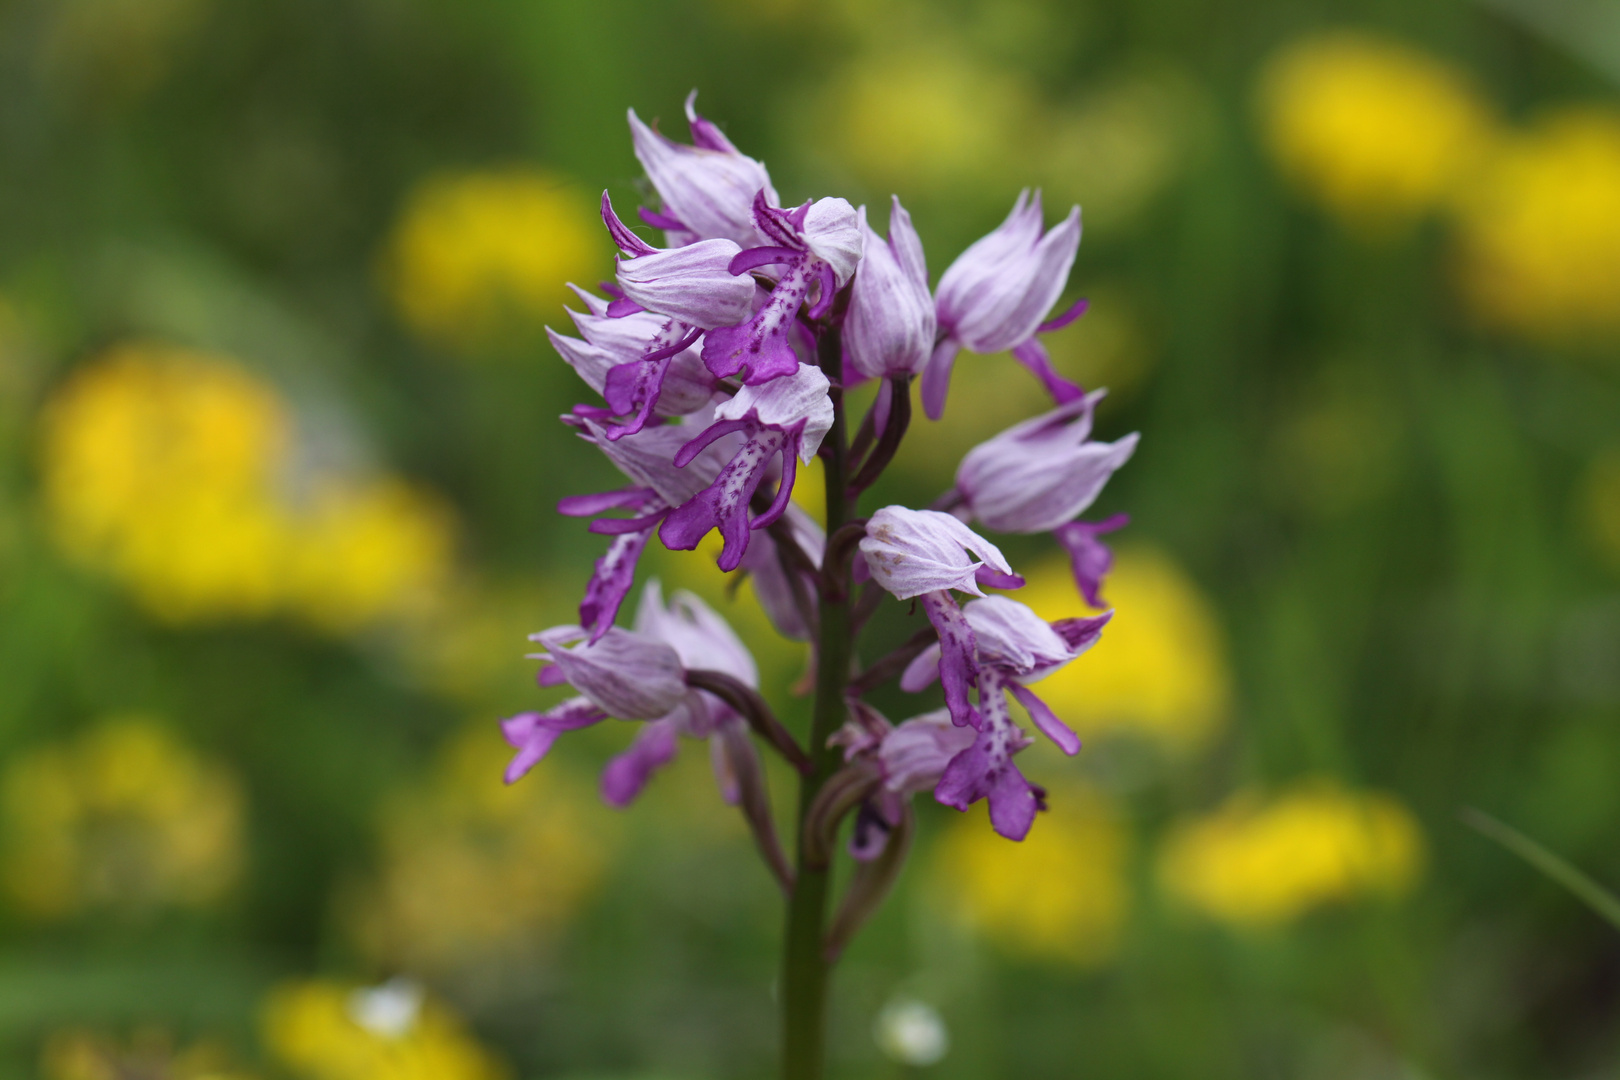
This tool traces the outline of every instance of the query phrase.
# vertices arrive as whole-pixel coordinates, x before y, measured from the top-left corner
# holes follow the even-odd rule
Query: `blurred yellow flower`
[[[291,586],[296,606],[315,624],[335,632],[357,630],[381,612],[424,600],[444,583],[451,561],[452,521],[447,507],[421,489],[393,478],[367,484],[328,483],[316,498],[294,546]]]
[[[1444,204],[1489,147],[1494,134],[1492,114],[1463,71],[1398,41],[1342,30],[1300,40],[1282,50],[1267,64],[1261,79],[1259,101],[1264,138],[1274,158],[1295,183],[1353,225],[1377,228],[1408,220]]]
[[[373,958],[414,971],[445,972],[527,955],[550,942],[594,892],[617,844],[617,821],[589,788],[555,765],[535,771],[520,784],[505,786],[499,780],[511,753],[493,724],[485,723],[451,743],[436,774],[426,786],[402,793],[385,806],[381,824],[381,865],[375,882],[356,896],[347,914],[357,939]]]
[[[56,1031],[48,1036],[41,1051],[40,1072],[43,1080],[212,1080],[247,1080],[250,1074],[234,1066],[226,1049],[217,1042],[205,1040],[177,1049],[169,1033],[154,1028],[139,1031],[126,1041],[84,1029]]]
[[[179,623],[291,613],[330,631],[348,631],[399,609],[440,583],[449,569],[451,525],[447,511],[431,497],[396,480],[365,482],[317,476],[317,495],[309,509],[292,504],[282,488],[291,457],[292,417],[275,390],[223,357],[160,345],[122,345],[76,372],[45,406],[41,419],[44,496],[54,535],[69,555],[118,577],[157,618]]]
[[[942,423],[916,421],[909,427],[894,467],[904,472],[908,481],[922,487],[945,488],[954,482],[955,471],[967,450],[1014,425],[1052,408],[1052,401],[1039,381],[1017,366],[1008,353],[985,356],[963,353],[953,368],[951,400]],[[1052,337],[1060,343],[1053,359],[1061,374],[1072,375],[1071,358],[1079,351],[1069,343],[1076,327],[1090,319],[1090,314]]]
[[[1168,555],[1152,549],[1128,547],[1120,551],[1114,568],[1105,581],[1103,595],[1117,612],[1092,651],[1038,684],[1038,694],[1085,739],[1128,731],[1176,752],[1201,747],[1226,718],[1231,688],[1224,646],[1211,603]],[[1056,556],[1029,571],[1026,587],[1013,595],[1050,621],[1084,612],[1066,557]]]
[[[605,262],[605,238],[590,201],[561,178],[535,170],[515,169],[436,176],[422,182],[411,192],[390,240],[384,263],[393,298],[405,322],[423,336],[455,346],[477,346],[508,328],[513,315],[535,326],[562,314],[566,280],[589,284]]]
[[[1083,967],[1104,964],[1115,955],[1130,906],[1131,892],[1127,874],[1130,836],[1102,796],[1088,789],[1066,786],[1049,794],[1050,811],[1040,815],[1025,841],[1008,841],[991,830],[982,804],[952,824],[939,843],[934,864],[934,891],[954,905],[955,914],[988,940],[1014,954],[1034,959],[1052,959]]]
[[[1542,336],[1575,338],[1620,333],[1620,109],[1573,109],[1548,116],[1530,130],[1507,141],[1463,199],[1459,219],[1460,276],[1464,292],[1481,323]]]
[[[1255,927],[1285,923],[1322,904],[1369,894],[1399,895],[1409,890],[1418,878],[1425,854],[1419,824],[1402,804],[1387,795],[1348,792],[1332,781],[1315,781],[1266,802],[1256,792],[1239,793],[1213,814],[1179,825],[1168,838],[1160,857],[1160,879],[1171,895],[1212,917],[1239,926]]]
[[[453,1012],[409,983],[397,982],[371,988],[341,984],[327,979],[289,983],[272,992],[261,1013],[263,1040],[270,1054],[294,1074],[307,1080],[506,1080],[508,1068],[477,1042]]]
[[[819,524],[824,524],[826,505],[825,471],[821,458],[816,458],[809,466],[799,465],[794,486],[791,495],[792,501],[802,509]]]
[[[1581,510],[1588,532],[1598,551],[1613,568],[1620,570],[1620,447],[1616,447],[1599,456],[1589,468],[1581,488]]]
[[[4,833],[4,883],[18,906],[32,916],[53,919],[96,907],[140,911],[166,906],[204,906],[219,900],[238,878],[243,858],[243,796],[237,779],[221,765],[198,757],[153,720],[139,716],[108,719],[69,741],[22,753],[10,761],[0,779]]]
[[[290,424],[282,402],[270,388],[221,357],[158,346],[125,345],[75,373],[47,404],[42,415],[44,492],[56,536],[71,554],[109,569],[132,585],[152,609],[177,620],[213,612],[234,615],[263,614],[273,606],[278,563],[286,538],[265,497],[286,452]]]

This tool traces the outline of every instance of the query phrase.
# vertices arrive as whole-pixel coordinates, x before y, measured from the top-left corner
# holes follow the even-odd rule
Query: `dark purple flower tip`
[[[612,510],[638,508],[656,494],[650,488],[632,487],[609,492],[565,497],[558,502],[557,511],[564,516],[577,517],[589,517]]]
[[[926,415],[932,420],[939,420],[942,416],[948,394],[950,380],[955,361],[961,349],[960,344],[950,337],[936,344],[923,370],[920,395]]]
[[[764,246],[742,250],[728,264],[729,271],[734,275],[744,274],[762,266],[789,262],[800,257],[802,253],[796,249],[779,246]]]
[[[806,290],[798,282],[804,275],[793,269],[785,277],[764,307],[752,317],[739,325],[716,328],[705,335],[702,351],[703,362],[717,378],[727,378],[746,371],[745,383],[757,385],[794,372],[800,364],[788,338],[788,328]]]
[[[1100,636],[1103,629],[1111,620],[1114,613],[1110,610],[1097,616],[1085,617],[1075,617],[1059,620],[1050,624],[1053,630],[1064,642],[1069,649],[1078,653],[1090,648]]]
[[[633,258],[654,253],[658,250],[638,236],[624,224],[613,209],[608,190],[603,190],[599,212],[616,246],[628,257]]]
[[[1074,521],[1053,530],[1053,537],[1070,553],[1072,570],[1078,588],[1090,607],[1099,608],[1105,605],[1101,592],[1102,582],[1114,563],[1112,550],[1097,537],[1118,530],[1129,523],[1129,515],[1117,514],[1097,523]]]
[[[588,527],[588,531],[596,535],[616,536],[644,532],[650,529],[667,515],[668,509],[661,507],[652,513],[638,517],[625,519],[611,518],[600,518],[592,522]]]
[[[1021,841],[1026,837],[1042,804],[1042,799],[1010,758],[997,759],[991,749],[992,737],[982,731],[972,746],[956,755],[946,768],[935,790],[935,797],[941,804],[964,811],[981,798],[988,798],[991,823],[997,833],[1010,840]]]
[[[1081,298],[1058,315],[1040,324],[1037,328],[1037,333],[1047,333],[1059,330],[1069,325],[1084,315],[1089,310],[1089,299]]]
[[[893,826],[887,821],[869,799],[862,802],[857,811],[848,846],[851,857],[862,862],[869,862],[881,855],[888,843]]]
[[[976,583],[983,587],[1011,590],[1023,588],[1027,580],[1022,576],[1015,573],[1003,573],[986,564],[981,566],[976,572],[975,577]]]
[[[632,585],[637,564],[651,534],[650,525],[647,530],[616,536],[606,551],[596,562],[579,609],[580,625],[591,632],[590,642],[599,641],[614,624],[619,610]]]
[[[1011,681],[1006,687],[1025,708],[1038,729],[1044,734],[1068,756],[1075,756],[1081,749],[1081,740],[1050,708],[1044,701],[1026,687]]]
[[[1057,372],[1044,345],[1032,337],[1012,348],[1012,354],[1016,360],[1037,376],[1058,405],[1064,405],[1085,398],[1085,389],[1078,384],[1064,377]]]
[[[741,418],[715,421],[682,446],[674,456],[673,463],[678,468],[684,468],[712,443],[728,434],[739,431],[747,430],[751,425],[749,421]]]
[[[625,808],[639,795],[655,771],[672,760],[678,749],[675,722],[666,719],[650,722],[643,726],[629,748],[609,761],[600,776],[600,792],[604,801],[615,808]]]
[[[522,713],[502,721],[501,728],[504,739],[518,751],[505,771],[504,780],[508,785],[517,781],[546,756],[560,734],[595,724],[607,718],[607,714],[582,696],[564,702],[547,711]]]
[[[669,232],[690,232],[683,223],[671,216],[653,211],[645,207],[638,208],[638,214],[646,225]]]
[[[659,529],[659,537],[669,550],[694,550],[710,530],[718,528],[723,541],[722,550],[716,564],[723,571],[729,573],[739,566],[748,546],[750,531],[747,510],[748,499],[752,497],[752,488],[741,498],[727,497],[741,492],[730,492],[718,481],[669,514]],[[756,488],[759,481],[756,473],[751,486]]]
[[[973,725],[974,710],[969,700],[968,689],[977,679],[977,644],[972,627],[949,593],[941,591],[923,594],[924,612],[938,633],[940,646],[939,673],[948,709],[955,724],[959,726]]]

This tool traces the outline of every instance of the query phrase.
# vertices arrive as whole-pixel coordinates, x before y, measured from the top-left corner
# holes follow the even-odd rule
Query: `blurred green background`
[[[552,419],[587,393],[545,343],[543,325],[565,327],[563,280],[591,284],[612,270],[592,199],[647,200],[623,116],[628,106],[680,138],[685,93],[771,170],[784,199],[905,200],[937,274],[1029,184],[1044,187],[1050,220],[1080,201],[1087,230],[1069,288],[1092,312],[1050,341],[1061,370],[1110,388],[1101,434],[1146,436],[1098,509],[1127,511],[1108,637],[1046,695],[1089,744],[1077,760],[1033,749],[1026,772],[1052,789],[1052,809],[1021,848],[995,839],[983,818],[929,806],[903,884],[837,975],[832,1061],[836,1077],[1596,1078],[1620,1072],[1620,933],[1455,817],[1472,804],[1514,823],[1611,885],[1620,878],[1620,14],[1595,0],[1315,4],[1294,0],[949,0],[599,0],[4,0],[0,29],[0,1075],[70,1080],[157,1078],[712,1080],[770,1075],[779,898],[693,747],[623,815],[597,803],[594,771],[630,734],[613,724],[571,738],[523,784],[503,789],[497,718],[556,698],[533,687],[523,634],[570,619],[600,542],[551,510],[558,497],[617,486],[611,468]],[[1035,382],[1002,357],[964,360],[945,421],[916,431],[878,495],[926,505],[970,445],[1043,407]],[[771,639],[747,588],[729,599],[711,561],[656,553],[644,568],[710,598],[756,647],[767,692],[790,704],[803,650]],[[1081,607],[1051,544],[1026,538],[1005,545],[1049,618]]]

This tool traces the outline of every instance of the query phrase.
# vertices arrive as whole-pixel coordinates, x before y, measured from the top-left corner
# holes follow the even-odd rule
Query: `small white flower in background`
[[[874,1026],[874,1038],[882,1052],[892,1060],[907,1066],[930,1066],[942,1060],[949,1048],[949,1034],[943,1019],[934,1007],[916,999],[898,997],[891,1000],[877,1016]]]
[[[375,987],[357,989],[349,997],[348,1014],[356,1024],[377,1036],[387,1038],[398,1038],[408,1034],[415,1025],[421,1010],[424,995],[422,987],[414,981],[401,977],[395,977]]]

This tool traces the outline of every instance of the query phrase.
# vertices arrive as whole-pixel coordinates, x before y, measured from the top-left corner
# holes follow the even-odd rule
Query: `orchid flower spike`
[[[1080,209],[1076,205],[1065,220],[1042,235],[1043,215],[1040,194],[1023,191],[1003,224],[970,246],[942,275],[936,294],[937,325],[944,335],[934,350],[922,378],[922,399],[927,416],[937,420],[943,413],[952,367],[961,348],[978,353],[995,353],[1010,349],[1018,360],[1037,374],[1060,405],[1082,395],[1080,388],[1057,374],[1035,334],[1064,327],[1084,312],[1084,300],[1047,322],[1042,321],[1063,291],[1080,242]]]

